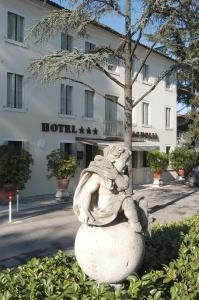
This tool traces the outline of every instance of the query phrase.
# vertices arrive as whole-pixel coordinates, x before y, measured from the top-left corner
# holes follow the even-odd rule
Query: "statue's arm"
[[[83,223],[87,223],[88,222],[88,218],[90,217],[92,218],[91,213],[90,215],[89,209],[91,202],[92,194],[96,192],[99,188],[101,179],[100,178],[97,174],[93,174],[88,180],[84,186],[81,192],[81,197],[82,199],[81,204],[80,219]]]

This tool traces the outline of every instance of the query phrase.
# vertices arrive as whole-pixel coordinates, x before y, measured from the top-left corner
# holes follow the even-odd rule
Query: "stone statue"
[[[143,233],[147,233],[148,228],[147,203],[141,198],[139,202],[134,200],[132,196],[127,193],[128,185],[128,177],[125,173],[129,158],[131,154],[124,146],[114,144],[104,148],[104,156],[97,155],[94,160],[90,164],[88,168],[81,173],[80,180],[75,192],[73,206],[74,211],[82,225],[79,230],[76,238],[75,247],[75,251],[78,262],[82,268],[90,277],[99,281],[112,282],[118,282],[122,280],[136,269],[142,259],[144,250]],[[114,244],[118,241],[123,244],[128,243],[127,247],[129,250],[129,239],[133,244],[131,249],[136,248],[138,253],[138,258],[136,262],[131,263],[132,269],[128,275],[125,268],[125,274],[115,276],[105,276],[100,274],[100,267],[103,271],[103,261],[97,266],[98,259],[96,256],[95,269],[99,268],[99,271],[93,271],[91,267],[85,268],[86,252],[88,256],[88,264],[95,259],[92,255],[93,251],[99,255],[105,255],[105,261],[111,252],[116,254],[117,251]],[[107,250],[104,244],[109,242],[103,238],[105,238],[112,242]],[[91,246],[86,250],[84,243]],[[98,248],[95,249],[94,241],[97,242]],[[98,246],[101,240],[102,245]],[[125,252],[120,254],[125,256]],[[124,236],[127,240],[123,241]],[[123,237],[120,236],[123,231]],[[91,250],[91,255],[88,254]],[[135,256],[132,252],[132,257]],[[137,249],[136,246],[142,250]],[[132,236],[134,237],[132,242]],[[121,269],[121,265],[118,270]]]

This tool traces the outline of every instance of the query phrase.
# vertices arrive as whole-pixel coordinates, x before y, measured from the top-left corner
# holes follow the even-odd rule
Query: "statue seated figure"
[[[146,201],[140,201],[141,205],[138,202],[134,200],[132,195],[128,194],[127,190],[129,185],[129,179],[125,172],[131,152],[125,147],[114,144],[104,148],[104,156],[97,155],[87,168],[81,173],[80,180],[75,192],[73,206],[74,211],[80,222],[95,226],[104,226],[109,224],[122,218],[128,220],[129,224],[133,227],[134,231],[140,233],[148,228],[147,212]]]

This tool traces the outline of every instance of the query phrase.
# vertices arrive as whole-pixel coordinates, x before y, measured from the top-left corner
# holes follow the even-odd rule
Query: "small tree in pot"
[[[193,148],[181,147],[176,147],[170,154],[170,160],[172,168],[177,172],[179,181],[180,180],[182,180],[185,175],[192,169],[196,162],[196,153],[194,149]]]
[[[73,156],[69,156],[67,159],[65,153],[59,149],[55,150],[54,150],[46,157],[47,159],[47,170],[49,174],[47,176],[49,179],[53,177],[57,179],[58,190],[57,188],[56,198],[62,198],[64,190],[67,189],[69,182],[70,178],[75,175],[75,171],[77,167],[76,158]]]
[[[148,153],[148,155],[147,159],[148,159],[149,166],[151,170],[152,171],[154,176],[154,180],[153,184],[159,186],[161,175],[162,172],[167,169],[169,163],[169,159],[167,154],[163,152],[157,151],[159,150],[155,150]]]
[[[30,165],[34,163],[33,162],[32,156],[30,153],[23,149],[19,150],[17,149],[12,145],[4,145],[0,146],[0,185],[2,198],[6,197],[4,195],[6,191],[15,191],[16,189],[20,189],[20,190],[24,188],[25,184],[30,178],[31,170]]]

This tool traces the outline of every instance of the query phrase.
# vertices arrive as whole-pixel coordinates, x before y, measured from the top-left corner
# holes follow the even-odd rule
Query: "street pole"
[[[12,201],[9,201],[9,223],[13,222],[12,221]]]
[[[19,210],[19,191],[17,188],[16,193],[16,209],[18,213]]]

